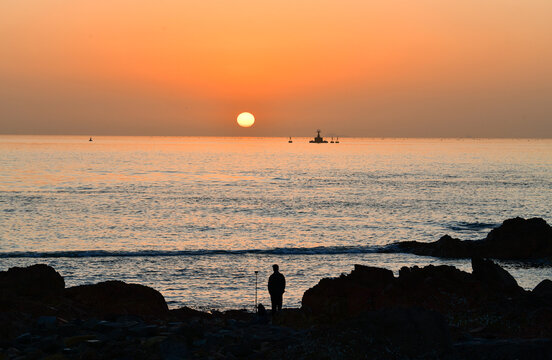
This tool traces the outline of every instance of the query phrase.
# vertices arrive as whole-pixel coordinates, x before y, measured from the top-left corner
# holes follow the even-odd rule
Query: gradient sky
[[[319,127],[325,135],[420,137],[552,137],[552,0],[383,0],[379,1],[273,0],[194,1],[182,0],[77,0],[1,0],[0,5],[0,133],[15,134],[309,136]],[[242,111],[252,112],[258,120],[252,128],[244,129],[236,126],[235,116]]]

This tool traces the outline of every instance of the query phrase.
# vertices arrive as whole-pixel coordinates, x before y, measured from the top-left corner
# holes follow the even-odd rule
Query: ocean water
[[[254,308],[256,271],[260,271],[257,280],[259,302],[269,304],[266,283],[273,263],[278,263],[288,282],[283,306],[299,306],[303,292],[323,278],[350,272],[355,263],[384,267],[397,271],[404,265],[450,264],[470,272],[470,261],[437,259],[404,254],[384,254],[377,251],[393,242],[406,240],[433,241],[445,234],[464,239],[483,239],[488,231],[510,217],[541,217],[550,223],[552,219],[552,140],[428,139],[394,139],[342,138],[340,144],[309,144],[307,138],[295,138],[291,145],[283,138],[159,137],[95,137],[93,142],[82,136],[0,136],[0,270],[37,263],[52,264],[64,277],[68,286],[115,279],[148,285],[160,290],[172,308],[184,305],[203,309]],[[502,262],[522,286],[529,289],[545,278],[552,278],[552,265]]]

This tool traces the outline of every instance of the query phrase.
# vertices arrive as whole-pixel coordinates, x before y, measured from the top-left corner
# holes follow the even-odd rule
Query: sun
[[[237,117],[237,122],[239,126],[244,127],[250,127],[254,124],[255,120],[255,118],[252,113],[246,112],[241,112]]]

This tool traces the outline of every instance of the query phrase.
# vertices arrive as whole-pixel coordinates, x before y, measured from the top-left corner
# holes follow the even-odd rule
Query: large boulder
[[[478,257],[474,257],[472,260],[472,273],[474,278],[488,285],[490,289],[507,294],[519,294],[523,292],[523,290],[517,283],[513,276],[501,267],[490,260],[485,259]]]
[[[162,318],[168,315],[169,311],[164,298],[157,290],[143,285],[135,284],[128,284],[121,281],[108,281],[90,285],[84,285],[68,288],[66,289],[65,294],[70,299],[84,307],[91,314],[103,317],[117,315],[133,315]]]
[[[548,279],[546,279],[542,281],[533,289],[532,293],[537,296],[546,297],[552,300],[552,281]]]
[[[485,239],[476,241],[464,241],[445,235],[436,242],[426,243],[415,241],[408,241],[396,243],[385,250],[389,252],[406,252],[420,255],[450,258],[460,258],[483,257],[499,259],[529,259],[552,258],[552,228],[541,218],[524,219],[517,217],[517,218],[505,220],[500,226],[490,231]]]
[[[355,265],[354,270],[348,275],[342,275],[338,278],[325,278],[312,288],[307,290],[304,294],[302,300],[302,308],[316,314],[324,313],[327,314],[352,314],[373,308],[372,300],[385,288],[391,284],[395,279],[392,271],[380,268],[359,265]]]
[[[26,296],[41,299],[54,296],[58,296],[62,294],[65,287],[65,283],[63,278],[56,270],[49,266],[44,264],[38,264],[27,267],[15,267],[11,268],[7,271],[0,272],[0,289],[3,294],[11,294],[19,296]]]
[[[424,267],[403,267],[400,271],[396,284],[384,294],[379,302],[383,304],[392,304],[404,306],[418,306],[444,313],[463,310],[477,306],[488,298],[489,292],[485,286],[474,278],[471,274],[451,266],[443,265],[437,266],[429,265]]]
[[[523,292],[511,275],[497,265],[488,260],[475,260],[474,275],[449,266],[404,267],[399,272],[399,277],[395,278],[390,270],[356,265],[351,274],[329,279],[322,279],[317,285],[303,293],[302,308],[314,315],[327,315],[340,317],[354,316],[364,311],[376,310],[394,306],[405,307],[421,307],[445,313],[460,311],[468,311],[506,296],[519,295]]]
[[[484,256],[499,259],[522,259],[545,258],[552,257],[552,228],[543,219],[539,218],[524,219],[519,217],[504,221],[501,226],[490,231],[486,238],[482,241],[480,253]]]
[[[538,284],[530,293],[532,299],[537,302],[542,306],[549,307],[552,307],[552,287],[552,281],[548,279],[545,279]],[[552,308],[551,308],[550,312],[552,315]],[[549,317],[552,319],[552,316]],[[552,326],[552,321],[551,324]]]

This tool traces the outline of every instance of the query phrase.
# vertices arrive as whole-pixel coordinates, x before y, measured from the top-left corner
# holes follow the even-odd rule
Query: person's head
[[[276,264],[275,264],[272,266],[275,273],[277,273],[279,270],[279,266]]]

